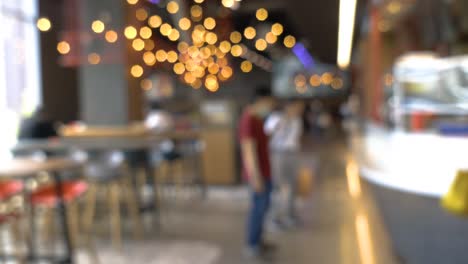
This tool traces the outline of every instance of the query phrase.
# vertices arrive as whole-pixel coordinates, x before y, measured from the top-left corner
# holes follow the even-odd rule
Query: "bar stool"
[[[120,208],[121,198],[126,201],[127,208],[133,223],[133,233],[136,240],[143,236],[142,223],[136,196],[130,177],[128,166],[126,164],[123,153],[119,151],[110,151],[98,155],[94,158],[89,160],[88,164],[85,168],[85,174],[90,184],[89,192],[87,196],[86,206],[83,218],[83,224],[86,232],[90,233],[93,226],[96,209],[97,197],[98,193],[105,193],[107,197],[109,212],[110,210],[110,226],[112,245],[119,250],[122,246],[121,222],[121,213]],[[120,196],[123,192],[123,197]]]
[[[89,187],[85,181],[77,180],[69,180],[63,182],[61,187],[63,191],[63,201],[66,205],[67,209],[68,229],[72,242],[72,246],[77,247],[78,243],[79,227],[79,212],[78,207],[79,199],[85,194]],[[36,189],[31,195],[31,203],[32,209],[39,208],[45,210],[44,219],[44,231],[47,239],[55,238],[55,233],[50,230],[55,230],[55,210],[61,199],[58,194],[56,184],[50,183]],[[34,229],[34,223],[32,227]]]
[[[19,219],[21,215],[22,206],[23,206],[21,195],[23,191],[23,186],[22,182],[18,181],[6,181],[0,181],[0,227],[7,227],[6,230],[14,242],[13,247],[15,255],[19,255],[19,250],[21,246],[21,243],[24,243],[24,237],[21,228]],[[3,240],[3,236],[1,236],[0,241],[0,256],[6,255],[5,244]]]

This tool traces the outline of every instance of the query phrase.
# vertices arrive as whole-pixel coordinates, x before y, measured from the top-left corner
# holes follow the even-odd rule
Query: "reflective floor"
[[[308,264],[312,263],[329,264],[384,264],[398,263],[393,256],[387,236],[376,208],[365,187],[359,180],[356,167],[349,155],[344,140],[334,140],[333,142],[315,146],[309,144],[308,150],[303,156],[303,163],[309,167],[317,169],[313,196],[299,203],[303,226],[294,230],[286,231],[268,231],[268,239],[277,243],[279,247],[274,263],[295,264]],[[170,203],[166,202],[162,213],[160,230],[152,233],[148,231],[144,241],[126,241],[123,250],[117,251],[98,239],[98,254],[101,263],[117,263],[198,264],[232,264],[247,263],[241,254],[244,236],[244,223],[248,205],[246,189],[240,188],[232,189],[214,188],[209,190],[208,199],[203,201],[195,194],[187,193],[185,197],[179,197]],[[80,258],[80,263],[89,263],[87,256],[83,254]]]

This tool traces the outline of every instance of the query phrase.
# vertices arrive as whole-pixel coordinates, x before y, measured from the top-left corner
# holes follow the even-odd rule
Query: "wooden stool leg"
[[[72,245],[75,249],[78,245],[79,237],[79,225],[78,210],[78,206],[77,202],[72,202],[68,204],[67,203],[68,222],[68,226],[71,239],[72,243]]]
[[[14,242],[13,241],[14,247],[14,253],[16,256],[20,256],[21,254],[23,243],[25,241],[24,238],[21,228],[21,222],[19,219],[14,221],[11,224],[11,232]]]
[[[125,177],[122,181],[122,186],[124,191],[125,199],[127,206],[128,211],[132,220],[134,234],[134,238],[137,239],[141,239],[143,235],[143,224],[139,210],[139,206],[137,198],[132,185],[129,178]]]
[[[97,185],[93,183],[89,187],[86,197],[85,208],[82,221],[83,221],[83,228],[86,234],[88,242],[91,238],[93,230],[94,219],[96,207],[96,203],[97,189],[98,189]]]
[[[122,245],[121,228],[120,202],[119,199],[119,188],[118,183],[114,182],[109,185],[109,191],[108,195],[110,212],[110,221],[111,231],[112,243],[115,248],[121,249]]]
[[[51,245],[52,248],[55,248],[56,230],[55,212],[53,208],[46,208],[44,213],[43,220],[44,218],[43,224],[43,228],[42,226],[44,240],[47,244]]]

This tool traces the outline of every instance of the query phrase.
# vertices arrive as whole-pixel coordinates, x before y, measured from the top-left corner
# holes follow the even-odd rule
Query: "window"
[[[0,35],[0,120],[2,120],[2,137],[0,137],[0,153],[15,142],[20,116],[31,114],[40,103],[41,99],[39,59],[39,47],[38,30],[36,29],[37,7],[37,0],[16,0],[14,1],[0,1],[0,23],[2,26],[2,31]]]

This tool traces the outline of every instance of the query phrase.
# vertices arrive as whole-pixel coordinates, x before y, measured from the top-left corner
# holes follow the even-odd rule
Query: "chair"
[[[88,164],[85,168],[85,174],[90,184],[89,192],[86,198],[86,206],[83,218],[83,224],[86,231],[90,233],[92,229],[96,212],[97,196],[101,193],[105,193],[107,200],[110,213],[110,226],[112,245],[119,250],[122,246],[121,222],[121,212],[120,208],[121,198],[126,202],[127,208],[133,223],[133,232],[136,239],[141,238],[143,234],[141,217],[140,216],[138,202],[130,176],[129,170],[122,152],[116,151],[110,151],[103,153],[99,153],[88,159]]]
[[[6,181],[0,181],[0,226],[4,227],[7,226],[6,230],[9,234],[12,239],[13,245],[12,243],[14,254],[19,255],[21,244],[25,242],[23,234],[21,230],[20,221],[18,221],[21,216],[21,210],[23,209],[23,205],[21,195],[23,191],[23,186],[22,182],[18,181],[13,181],[10,180]],[[5,244],[3,240],[4,236],[1,236],[0,241],[0,256],[7,254]]]

